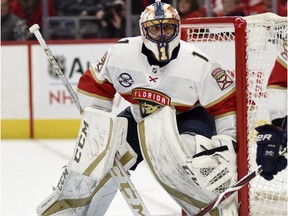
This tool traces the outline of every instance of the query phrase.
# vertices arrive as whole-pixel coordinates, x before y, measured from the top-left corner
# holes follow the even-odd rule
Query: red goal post
[[[255,140],[256,134],[255,127],[269,121],[268,113],[266,87],[267,81],[277,55],[280,51],[283,45],[283,39],[287,33],[287,18],[270,13],[244,17],[191,18],[183,21],[181,27],[182,38],[198,47],[235,75],[237,100],[237,154],[238,180],[255,168],[256,144]],[[240,204],[239,215],[243,216],[254,215],[287,215],[287,169],[272,182],[268,182],[257,176],[250,184],[241,189],[238,193],[239,202]],[[277,207],[268,208],[272,204]],[[277,203],[280,199],[281,204]]]

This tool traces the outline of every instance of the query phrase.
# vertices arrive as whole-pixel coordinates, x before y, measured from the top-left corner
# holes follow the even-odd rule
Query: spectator
[[[60,16],[92,16],[96,15],[96,13],[99,7],[99,0],[63,0],[61,1],[57,1],[58,6],[57,7],[57,15]]]
[[[181,21],[187,18],[198,17],[203,17],[204,15],[201,11],[198,4],[197,0],[178,0],[177,3],[177,7],[176,7],[180,17]],[[183,40],[187,40],[187,29],[183,28],[181,30],[181,39]]]
[[[212,7],[212,16],[219,17],[219,16],[223,16],[223,7],[222,0],[213,0],[211,1]]]
[[[287,0],[277,0],[277,14],[280,16],[287,16]],[[264,0],[264,8],[265,12],[273,12],[272,9],[272,0]]]
[[[58,1],[54,0],[54,4],[56,5],[56,14],[59,16],[65,16],[66,18],[59,21],[50,22],[50,25],[53,26],[52,28],[57,30],[53,32],[52,39],[77,39],[97,38],[99,30],[99,24],[96,16],[98,11],[101,9],[100,5],[99,0],[64,0]],[[79,19],[75,19],[76,16]]]
[[[26,22],[22,20],[17,16],[15,15],[10,13],[10,11],[9,0],[1,0],[1,41],[14,40],[19,41],[23,41],[27,39],[29,34],[28,28],[25,23]]]
[[[204,16],[209,17],[214,17],[223,16],[223,9],[222,0],[218,0],[202,1],[199,0],[198,2],[203,3],[200,6],[201,10],[204,15]]]
[[[248,14],[251,15],[260,14],[265,12],[265,10],[264,1],[262,0],[250,0],[248,4]]]
[[[272,12],[272,0],[251,0],[249,3],[248,7],[248,11],[249,15],[259,14],[268,12]],[[277,14],[280,16],[287,16],[287,0],[277,0]]]
[[[116,38],[126,37],[125,31],[126,23],[126,18],[125,20],[126,12],[126,5],[125,0],[103,0],[101,6],[102,4],[102,10],[99,10],[96,15],[97,19],[100,21],[100,25],[99,38],[105,38],[109,37]],[[140,0],[138,1],[131,1],[131,15],[133,32],[131,33],[135,36],[140,34],[139,28],[139,16],[144,9],[149,5],[154,3],[156,0]],[[170,4],[174,1],[172,0],[163,0],[162,2]],[[120,30],[120,26],[122,26],[121,28]]]
[[[278,7],[277,14],[281,16],[287,16],[287,0],[278,0],[279,4],[278,2]]]
[[[42,0],[15,0],[11,2],[11,13],[15,14],[16,15],[20,18],[26,21],[26,25],[29,27],[36,23],[41,27],[42,25],[42,17],[43,13],[42,8]],[[49,0],[47,0],[47,4],[48,16],[52,16],[56,15],[54,6],[53,1]]]
[[[197,1],[198,0],[178,0],[177,3],[177,9],[180,16],[181,20],[186,18],[197,17],[203,17],[204,15],[200,9],[199,5]]]
[[[99,19],[100,26],[99,27],[99,33],[98,37],[101,38],[121,38],[126,36],[126,31],[125,33],[126,25],[126,5],[124,1],[120,0],[114,0],[112,1],[103,1],[103,8],[100,12],[99,10],[97,15],[96,15]]]
[[[134,15],[138,15],[138,17],[147,6],[154,3],[156,1],[154,0],[143,0],[137,1],[133,0],[131,1],[131,5],[132,9],[131,7],[132,13]],[[172,5],[173,1],[174,0],[162,0],[161,2],[167,3]]]
[[[222,0],[223,10],[223,15],[226,16],[245,16],[245,14],[244,10],[239,1],[240,0]]]

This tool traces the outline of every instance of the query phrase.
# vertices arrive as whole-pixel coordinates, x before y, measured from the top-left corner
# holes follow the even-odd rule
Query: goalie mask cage
[[[238,180],[249,172],[253,171],[257,166],[256,161],[256,134],[255,127],[269,121],[268,113],[266,85],[277,55],[283,48],[283,40],[287,32],[287,18],[278,16],[271,13],[255,15],[244,17],[194,18],[183,20],[181,33],[188,43],[192,43],[217,61],[235,77],[236,82],[237,104],[237,154]],[[257,176],[247,185],[238,192],[238,201],[240,205],[239,216],[282,215],[287,215],[287,168],[278,174],[272,181],[266,181],[263,177]]]

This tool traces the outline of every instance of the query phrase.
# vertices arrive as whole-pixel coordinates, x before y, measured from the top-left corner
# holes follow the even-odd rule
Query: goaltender
[[[84,109],[77,144],[72,158],[65,168],[66,175],[59,182],[53,193],[37,208],[38,215],[104,215],[117,191],[117,186],[107,174],[117,151],[120,155],[124,168],[133,170],[144,159],[156,179],[163,187],[189,215],[197,212],[226,189],[234,184],[237,179],[236,166],[236,127],[235,112],[236,108],[235,81],[231,74],[219,64],[191,44],[180,40],[180,19],[177,11],[170,5],[157,0],[143,11],[139,21],[141,36],[125,38],[121,39],[106,52],[101,59],[91,66],[80,79],[77,87],[77,91],[81,105]],[[213,210],[213,215],[231,216],[238,215],[238,206],[236,193]],[[116,119],[122,119],[118,121],[106,116],[112,111],[113,99],[116,92],[132,104],[121,112]],[[56,202],[50,202],[54,198]]]

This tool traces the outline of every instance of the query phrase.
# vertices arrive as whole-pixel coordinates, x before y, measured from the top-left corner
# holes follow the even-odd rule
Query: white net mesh
[[[287,22],[286,18],[279,18],[278,16],[271,14],[265,14],[261,16],[257,15],[258,16],[247,17],[247,58],[248,75],[247,79],[248,87],[248,92],[251,93],[251,98],[256,104],[248,103],[248,132],[249,136],[248,139],[250,172],[256,167],[255,159],[256,153],[255,141],[256,135],[255,127],[264,123],[269,122],[266,95],[266,87],[269,75],[273,67],[277,55],[283,46],[283,39],[287,31]],[[259,176],[252,180],[249,189],[250,203],[251,207],[250,210],[252,215],[287,215],[287,168],[285,171],[281,172],[271,181],[267,181]]]
[[[248,153],[249,170],[252,171],[256,168],[256,132],[254,128],[259,125],[269,122],[267,102],[266,84],[277,55],[281,51],[284,36],[287,32],[287,19],[270,13],[242,18],[247,22],[246,33],[246,43],[242,46],[247,46],[245,55],[247,70],[247,94],[248,102],[247,107],[248,123],[247,127]],[[181,26],[187,35],[187,41],[192,43],[221,64],[225,68],[235,75],[235,32],[234,23],[217,23],[217,19],[203,19],[207,21],[199,23],[192,22]],[[258,175],[249,185],[249,209],[250,215],[256,216],[265,215],[287,215],[287,190],[288,186],[287,181],[287,169],[278,174],[272,181],[267,181]]]

